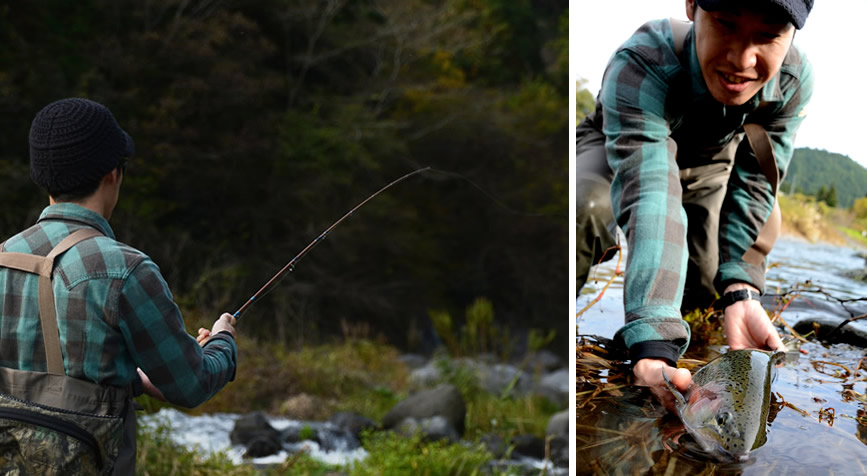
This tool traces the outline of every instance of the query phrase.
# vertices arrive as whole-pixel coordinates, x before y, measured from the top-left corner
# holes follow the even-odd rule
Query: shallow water
[[[701,453],[690,436],[683,436],[676,444],[670,437],[681,426],[676,417],[665,412],[645,390],[625,386],[612,394],[603,393],[588,401],[589,394],[579,395],[577,414],[577,474],[597,473],[648,474],[867,474],[867,403],[846,397],[867,394],[867,369],[851,376],[861,359],[867,355],[864,349],[845,344],[825,345],[810,341],[800,348],[806,352],[777,370],[777,378],[771,389],[783,398],[775,397],[768,425],[768,442],[752,452],[748,460],[740,463],[720,463]],[[856,250],[824,245],[812,245],[790,240],[780,240],[769,259],[777,265],[768,272],[768,293],[784,293],[796,283],[811,280],[810,291],[795,300],[782,315],[791,325],[807,319],[840,322],[867,307],[863,302],[840,303],[837,299],[854,299],[867,296],[867,285],[845,277],[852,271],[863,269],[865,259],[856,257]],[[577,319],[578,333],[611,337],[623,323],[622,277],[617,277],[601,300]],[[576,310],[581,310],[595,297],[613,274],[616,260],[596,267],[596,283],[576,300]],[[690,356],[707,360],[724,351],[724,348],[691,349]],[[818,360],[844,364],[850,372],[830,365],[813,367]],[[618,368],[605,372],[615,375],[613,384],[625,384],[615,376],[623,369]],[[850,324],[867,331],[867,320]],[[763,303],[771,310],[776,303],[770,298]],[[783,400],[806,413],[781,405]],[[833,409],[834,419],[827,418],[829,409]],[[856,417],[862,417],[865,424],[860,424]]]
[[[197,448],[201,451],[208,454],[224,451],[235,465],[247,462],[257,465],[281,464],[290,455],[304,450],[313,458],[322,462],[335,465],[345,465],[364,458],[368,455],[364,449],[323,451],[317,442],[311,441],[284,445],[284,450],[274,455],[246,460],[242,457],[246,449],[242,446],[231,444],[229,437],[236,421],[242,415],[226,413],[192,416],[170,408],[164,408],[155,414],[139,416],[138,420],[141,425],[151,428],[163,425],[171,429],[170,436],[175,443],[189,449]],[[282,418],[270,418],[269,422],[276,429],[281,431],[292,426],[303,426],[304,422]]]

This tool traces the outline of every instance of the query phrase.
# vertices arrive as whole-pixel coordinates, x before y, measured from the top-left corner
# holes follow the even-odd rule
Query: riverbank
[[[823,202],[817,202],[814,197],[798,194],[786,195],[781,193],[778,198],[782,214],[782,226],[781,231],[783,235],[805,240],[811,243],[826,243],[841,246],[852,246],[867,249],[867,223],[856,218],[851,210],[829,207]]]
[[[494,355],[491,335],[475,337],[487,342],[488,353],[477,353],[486,346],[471,342],[462,330],[455,331],[456,347],[428,357],[403,353],[373,337],[353,334],[333,342],[294,349],[258,341],[240,332],[238,378],[211,400],[193,411],[175,408],[142,395],[138,400],[146,409],[139,422],[138,469],[141,474],[297,474],[401,474],[420,471],[424,474],[539,474],[541,463],[548,474],[561,474],[568,461],[568,439],[557,428],[558,415],[567,415],[568,375],[563,359],[541,349],[549,340],[536,338],[519,360]],[[396,414],[398,407],[432,408],[447,400],[456,401],[459,413],[446,409],[436,415]],[[435,398],[433,404],[409,401],[447,386],[453,398]],[[261,420],[262,426],[252,429],[253,439],[240,437],[239,421]],[[349,414],[371,431],[350,431],[337,421]],[[442,422],[441,414],[448,416],[450,425],[438,436],[431,430],[433,423]],[[196,437],[199,425],[211,428],[206,437],[227,440],[215,443]],[[336,435],[338,442],[353,441],[352,445],[333,452],[327,447]],[[191,330],[200,325],[193,316],[188,326]],[[171,425],[159,423],[168,414]],[[327,453],[338,461],[317,457]]]

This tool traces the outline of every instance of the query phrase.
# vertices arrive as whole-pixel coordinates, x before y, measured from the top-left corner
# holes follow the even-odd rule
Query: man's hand
[[[665,384],[662,374],[664,372],[674,386],[682,393],[686,392],[692,381],[692,376],[688,370],[684,369],[677,369],[668,365],[666,361],[658,359],[642,359],[637,362],[633,368],[633,372],[635,376],[635,385],[648,387],[661,403],[670,411],[675,411],[675,399],[671,392]]]
[[[141,380],[144,393],[152,397],[162,401],[167,401],[161,391],[154,386],[147,375],[139,368],[137,368],[137,372]]]
[[[235,331],[234,327],[236,320],[232,314],[223,313],[217,321],[215,322],[210,331],[204,328],[200,328],[198,331],[198,335],[196,339],[200,346],[204,346],[210,339],[210,335],[215,335],[220,332],[225,331],[231,334],[234,339],[235,335]]]
[[[779,350],[785,352],[785,348],[776,329],[772,324],[760,302],[752,299],[734,303],[725,309],[725,330],[729,346],[733,350],[749,348]],[[759,293],[753,287],[743,283],[728,286],[724,293],[747,288]]]

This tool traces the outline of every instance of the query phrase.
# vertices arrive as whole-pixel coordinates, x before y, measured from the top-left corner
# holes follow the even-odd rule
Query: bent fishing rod
[[[368,202],[384,191],[414,175],[431,170],[431,167],[425,167],[406,174],[383,187],[368,197],[349,211],[326,229],[293,258],[233,314],[234,319],[240,319],[241,315],[261,297],[283,277],[294,270],[295,264],[316,245],[321,241],[325,239],[326,235],[347,218]]]

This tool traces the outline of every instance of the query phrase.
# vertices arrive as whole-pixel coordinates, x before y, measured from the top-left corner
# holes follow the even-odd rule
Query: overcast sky
[[[867,79],[865,63],[865,54],[862,50],[864,32],[867,28],[867,0],[823,0],[816,3],[803,29],[796,33],[795,42],[806,54],[813,66],[815,79],[813,97],[807,109],[808,115],[798,132],[794,146],[818,148],[847,155],[867,168],[867,129]],[[600,87],[601,77],[610,55],[643,23],[652,19],[673,17],[686,20],[685,0],[648,0],[592,1],[578,0],[572,16],[573,40],[571,47],[571,67],[576,78],[587,80],[585,86],[595,96]]]

